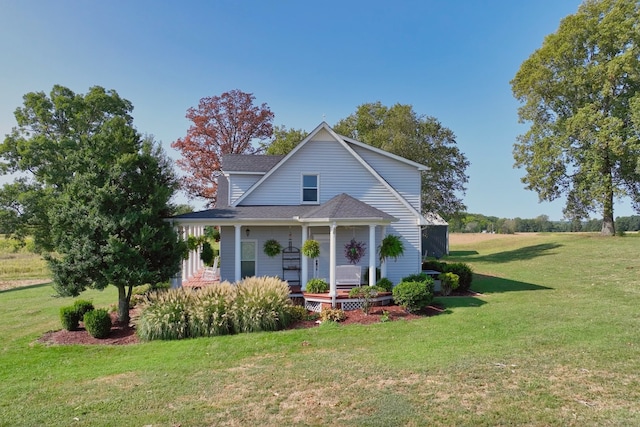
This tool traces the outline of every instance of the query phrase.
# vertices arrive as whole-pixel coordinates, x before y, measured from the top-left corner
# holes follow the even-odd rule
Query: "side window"
[[[318,175],[302,175],[302,203],[319,203]]]

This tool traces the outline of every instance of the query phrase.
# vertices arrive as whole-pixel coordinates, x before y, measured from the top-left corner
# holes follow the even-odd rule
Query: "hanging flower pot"
[[[356,265],[364,255],[366,248],[366,244],[363,242],[359,242],[352,238],[350,242],[345,245],[345,256],[350,263]]]
[[[265,242],[263,246],[263,250],[266,255],[270,257],[274,257],[281,253],[282,249],[282,247],[279,242],[274,239],[270,239],[266,241]]]
[[[379,254],[381,262],[383,262],[388,258],[392,258],[395,260],[402,255],[404,251],[404,247],[402,241],[398,236],[394,235],[386,235],[383,239],[379,248]]]
[[[320,245],[318,241],[310,239],[311,240],[306,240],[302,247],[302,253],[307,257],[312,258],[316,258],[319,256],[320,252]]]

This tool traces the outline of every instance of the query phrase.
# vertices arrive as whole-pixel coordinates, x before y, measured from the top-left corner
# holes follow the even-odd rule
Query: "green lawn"
[[[447,308],[446,314],[414,321],[319,328],[127,346],[46,346],[34,342],[43,332],[59,328],[58,309],[71,300],[54,297],[51,286],[39,285],[0,292],[0,415],[1,426],[65,425],[190,426],[213,425],[231,426],[334,425],[346,426],[503,425],[621,425],[640,425],[640,241],[640,237],[606,238],[585,234],[543,234],[454,246],[447,261],[467,261],[477,273],[472,288],[483,294],[475,297],[437,299]],[[115,289],[83,294],[98,306],[112,305],[117,299]]]

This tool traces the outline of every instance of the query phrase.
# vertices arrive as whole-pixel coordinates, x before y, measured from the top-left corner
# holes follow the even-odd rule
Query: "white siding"
[[[230,174],[228,178],[229,184],[229,189],[230,197],[229,204],[231,205],[241,196],[254,184],[263,176],[259,175],[239,174]]]
[[[354,143],[349,145],[371,166],[400,194],[416,209],[420,212],[421,172],[412,166],[395,160],[370,150],[357,146]]]

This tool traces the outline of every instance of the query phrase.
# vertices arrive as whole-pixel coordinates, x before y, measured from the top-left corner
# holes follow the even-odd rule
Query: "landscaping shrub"
[[[210,243],[206,241],[202,242],[202,247],[200,257],[204,264],[208,266],[212,266],[214,261],[214,251]]]
[[[357,298],[360,300],[362,309],[364,313],[368,315],[372,304],[371,299],[376,297],[378,293],[377,289],[375,287],[365,286],[358,286],[360,287],[355,287],[350,290],[349,295],[350,298]]]
[[[180,289],[171,289],[165,292],[155,293],[150,294],[148,300],[143,306],[137,325],[137,332],[141,339],[146,340],[152,340],[156,339],[167,340],[186,338],[189,337],[189,313],[193,303],[193,293]]]
[[[422,309],[431,303],[433,299],[433,280],[431,280],[431,286],[428,286],[427,283],[419,281],[403,281],[393,288],[393,297],[395,302],[409,312],[416,312]]]
[[[470,266],[464,263],[454,263],[450,264],[447,264],[444,272],[448,272],[453,273],[459,276],[459,284],[458,291],[468,291],[470,288],[472,282],[473,274],[472,270]]]
[[[307,309],[303,306],[297,305],[288,305],[289,316],[292,322],[295,322],[305,320],[309,320],[309,313]]]
[[[70,331],[78,330],[79,326],[79,322],[81,318],[76,310],[75,306],[66,306],[60,308],[60,318],[63,329]]]
[[[94,307],[92,301],[79,299],[75,301],[73,306],[76,311],[78,314],[78,319],[82,319],[87,312],[94,310]]]
[[[290,323],[288,307],[291,303],[289,297],[289,287],[287,283],[277,278],[271,277],[250,277],[243,280],[236,285],[236,297],[234,305],[234,329],[238,332],[272,331],[280,329]]]
[[[444,272],[447,264],[445,262],[441,262],[436,260],[427,260],[422,262],[422,270],[434,270],[440,272]]]
[[[323,322],[340,322],[346,320],[346,313],[342,309],[322,308],[320,316]]]
[[[307,282],[306,288],[306,292],[311,293],[325,293],[329,291],[329,284],[325,280],[318,278],[313,278]]]
[[[192,337],[225,335],[233,332],[232,310],[235,297],[235,287],[228,282],[224,282],[203,288],[194,294],[194,302],[192,310],[190,332]]]
[[[451,292],[459,287],[459,276],[455,274],[450,272],[438,274],[438,278],[441,282],[441,291],[442,295],[446,296],[450,294]]]
[[[426,288],[429,293],[433,294],[434,290],[434,279],[429,276],[425,273],[421,273],[413,274],[402,278],[401,282],[420,282],[424,284]]]
[[[101,339],[106,338],[109,336],[112,324],[110,315],[107,309],[97,309],[86,312],[83,319],[86,330],[92,337]]]
[[[393,283],[387,278],[382,278],[377,282],[376,286],[380,291],[385,292],[391,292],[393,288]]]

